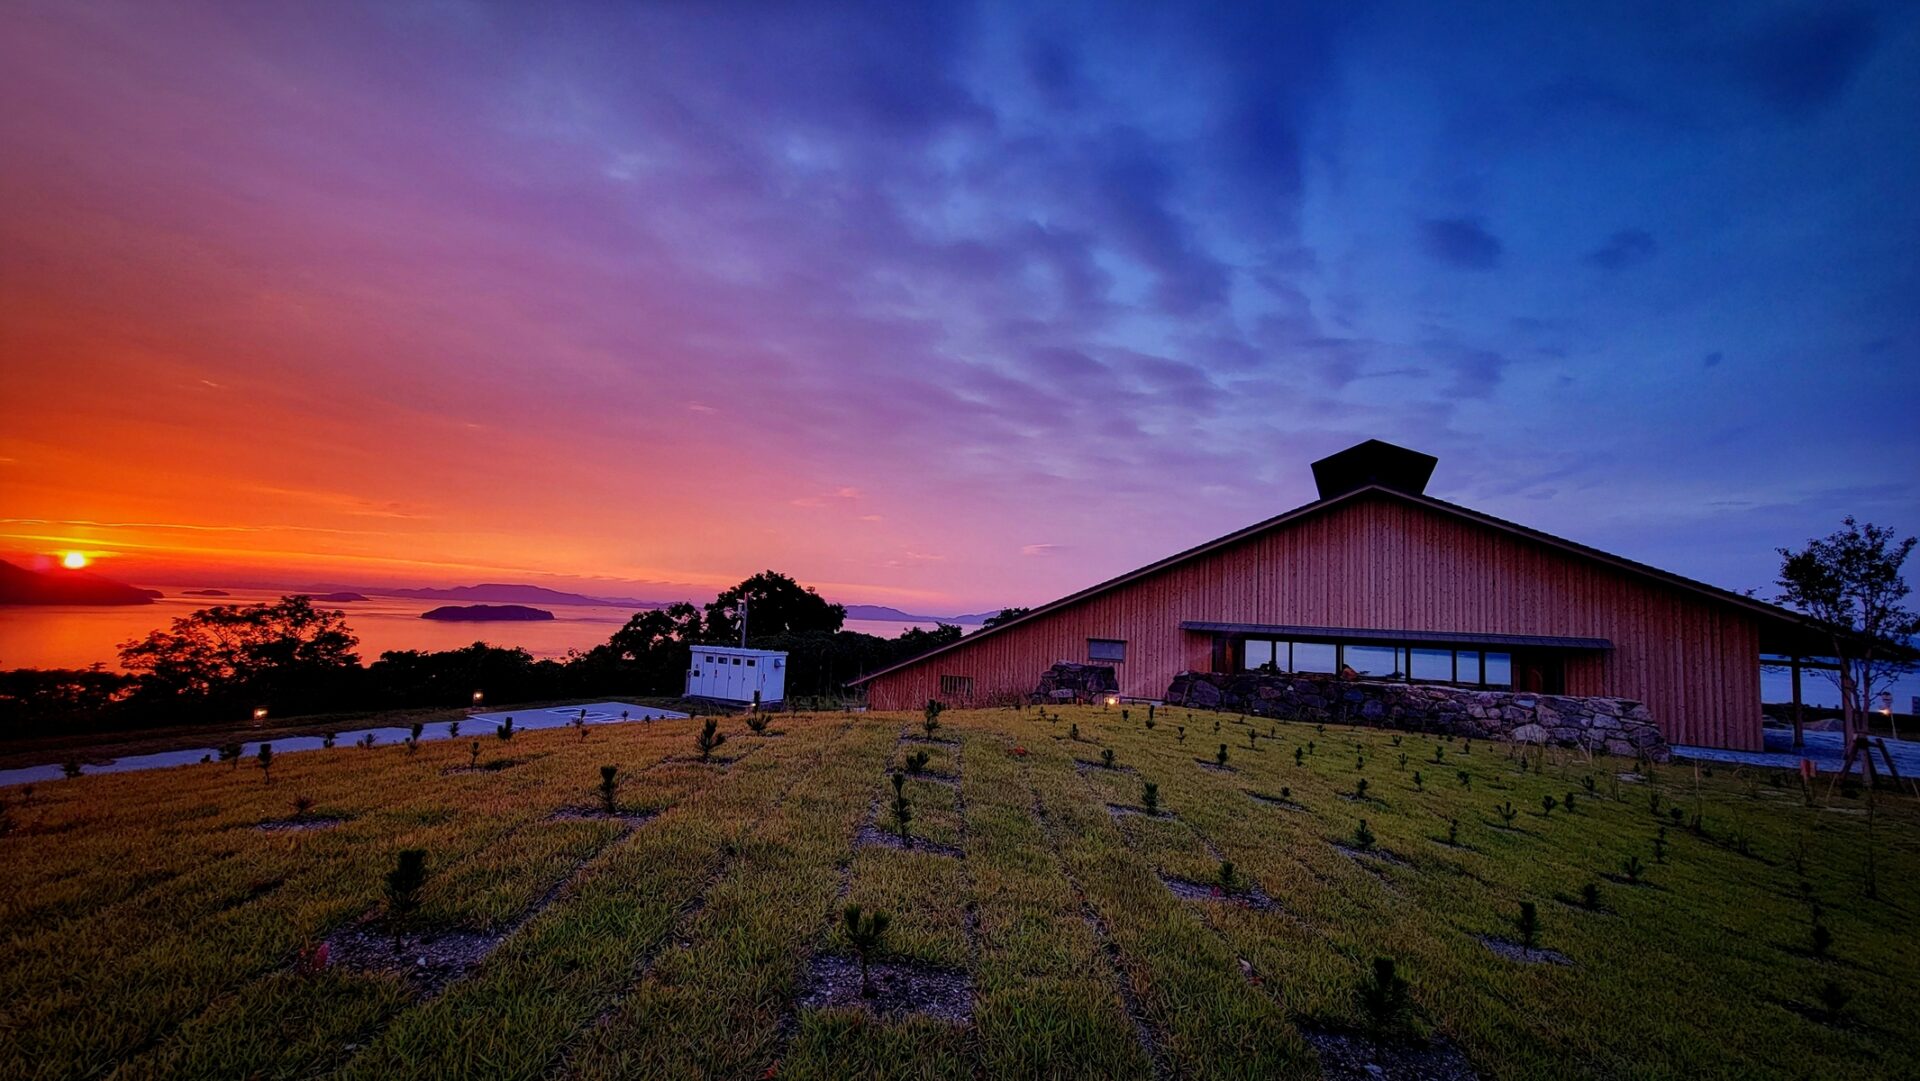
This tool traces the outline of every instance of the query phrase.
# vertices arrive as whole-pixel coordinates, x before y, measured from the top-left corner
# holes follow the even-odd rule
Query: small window
[[[1441,649],[1415,648],[1411,651],[1410,674],[1414,680],[1433,682],[1451,682],[1454,676],[1452,651]]]
[[[1489,652],[1484,655],[1484,683],[1491,687],[1510,687],[1512,683],[1512,673],[1511,654]]]
[[[700,678],[701,673],[700,669],[697,668],[693,670],[692,674],[695,679]]]
[[[1088,655],[1090,660],[1114,663],[1124,663],[1126,642],[1122,640],[1100,639],[1088,639]]]
[[[956,675],[943,675],[939,677],[940,694],[945,697],[969,698],[973,692],[973,677]]]
[[[741,658],[735,657],[731,659],[734,666],[739,666],[741,663]]]
[[[1269,640],[1259,639],[1250,639],[1245,642],[1243,664],[1246,671],[1257,671],[1276,667],[1275,654],[1275,643]],[[1280,658],[1281,662],[1285,661],[1285,654],[1283,649]]]
[[[755,666],[756,662],[754,658],[749,658],[746,660],[746,664],[749,668]]]

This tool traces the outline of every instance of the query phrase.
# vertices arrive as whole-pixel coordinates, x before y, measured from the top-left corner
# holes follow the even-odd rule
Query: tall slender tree
[[[1778,579],[1781,602],[1803,611],[1825,628],[1838,668],[1832,674],[1840,693],[1845,744],[1850,748],[1878,691],[1915,666],[1913,639],[1920,631],[1920,616],[1902,603],[1911,591],[1901,567],[1917,543],[1914,537],[1896,540],[1892,529],[1859,522],[1849,515],[1842,528],[1799,549],[1778,548],[1782,563]]]

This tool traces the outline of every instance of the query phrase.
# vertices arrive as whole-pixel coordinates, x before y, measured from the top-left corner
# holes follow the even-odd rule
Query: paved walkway
[[[1811,759],[1821,772],[1836,772],[1843,766],[1844,752],[1842,734],[1836,731],[1809,731],[1805,733],[1805,748],[1797,752],[1792,747],[1792,731],[1786,728],[1768,728],[1764,730],[1765,751],[1747,752],[1680,745],[1671,748],[1675,757],[1797,770],[1801,757]],[[1920,777],[1920,743],[1887,739],[1887,746],[1902,777]]]

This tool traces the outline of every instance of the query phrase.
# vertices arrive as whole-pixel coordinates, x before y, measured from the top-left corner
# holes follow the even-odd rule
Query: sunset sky
[[[1778,547],[1832,531],[1847,514],[1920,531],[1920,16],[1914,4],[1336,4],[1203,16],[1110,5],[867,5],[73,2],[0,6],[0,554],[88,551],[103,572],[133,581],[400,584],[518,581],[652,598],[700,595],[772,566],[841,599],[944,613],[1041,602],[1312,499],[1309,460],[1375,436],[1438,455],[1432,494],[1731,588],[1772,587]]]

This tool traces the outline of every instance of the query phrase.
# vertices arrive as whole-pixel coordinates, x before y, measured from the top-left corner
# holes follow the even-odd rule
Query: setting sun
[[[81,569],[88,565],[90,559],[84,554],[77,551],[70,551],[63,554],[61,558],[61,564],[68,569]]]

